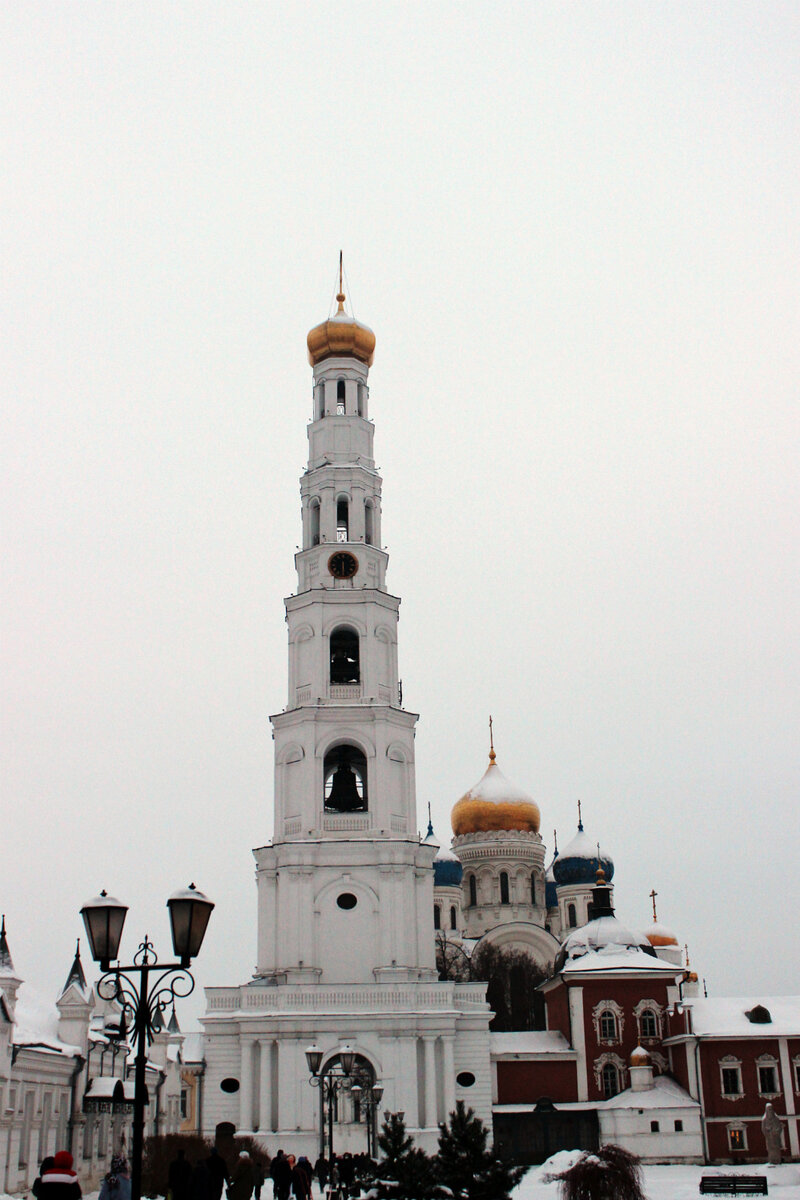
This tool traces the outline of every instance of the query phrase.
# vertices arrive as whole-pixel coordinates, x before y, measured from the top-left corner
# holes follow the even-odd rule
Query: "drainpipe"
[[[704,1110],[704,1102],[701,1071],[699,1058],[700,1046],[700,1038],[698,1037],[695,1042],[695,1064],[698,1092],[698,1100],[700,1104],[700,1118],[704,1157],[706,1164],[710,1161],[706,1124]]]
[[[67,1124],[67,1139],[69,1151],[74,1157],[75,1151],[74,1144],[74,1134],[76,1123],[76,1109],[77,1087],[80,1075],[86,1063],[86,1059],[80,1055],[76,1055],[75,1064],[70,1083],[70,1112]]]

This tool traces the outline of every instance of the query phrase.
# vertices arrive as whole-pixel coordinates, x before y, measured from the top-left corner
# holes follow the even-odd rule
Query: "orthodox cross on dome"
[[[431,812],[431,806],[429,801],[427,806],[428,812],[428,822],[427,837],[432,837],[434,834],[432,823]]]
[[[557,838],[557,831],[558,830],[554,829],[554,857],[558,855]]]
[[[489,758],[491,764],[495,764],[496,756],[493,743],[493,722],[491,714],[489,717],[490,748]]]
[[[336,297],[338,304],[338,312],[345,312],[344,307],[345,295],[343,289],[343,251],[340,249],[339,264],[339,292]]]
[[[685,959],[686,959],[685,965],[688,970],[690,965],[690,961],[688,947],[688,943],[685,943],[684,946]]]
[[[583,830],[582,818],[581,809],[581,801],[579,798],[577,802],[578,814],[578,830],[582,832]]]
[[[651,890],[649,894],[652,902],[653,912],[653,919],[654,923],[657,923],[656,898],[658,894],[655,890]]]

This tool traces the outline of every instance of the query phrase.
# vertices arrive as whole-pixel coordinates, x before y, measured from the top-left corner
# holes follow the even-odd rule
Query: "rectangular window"
[[[745,1133],[743,1128],[729,1128],[728,1132],[729,1148],[734,1151],[746,1149]]]
[[[772,1095],[777,1094],[776,1077],[776,1070],[774,1066],[759,1066],[758,1070],[759,1082],[759,1092],[763,1095]]]
[[[180,1115],[181,1119],[186,1119],[188,1112],[188,1092],[186,1088],[182,1088],[180,1094]]]
[[[722,1093],[726,1096],[737,1096],[741,1094],[741,1076],[739,1067],[727,1067],[722,1069]]]
[[[660,1126],[659,1121],[655,1120],[651,1120],[650,1125],[650,1129],[651,1133],[658,1133],[660,1130]]]
[[[676,1119],[674,1122],[674,1128],[675,1132],[683,1132],[683,1121],[680,1119]]]
[[[795,1091],[800,1093],[800,1062],[795,1061],[794,1065],[795,1077]]]

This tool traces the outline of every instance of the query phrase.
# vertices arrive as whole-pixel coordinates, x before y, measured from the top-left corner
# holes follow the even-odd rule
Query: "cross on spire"
[[[578,812],[578,830],[583,831],[582,817],[581,810],[581,801],[579,798],[577,802]]]
[[[490,753],[489,755],[490,763],[495,764],[496,756],[493,743],[493,722],[491,714],[489,717],[490,748]]]
[[[336,297],[338,304],[338,312],[344,312],[344,307],[345,295],[343,289],[343,253],[340,249],[339,264],[339,292]]]
[[[428,815],[428,822],[427,837],[432,837],[434,832],[433,830],[431,814],[431,805],[429,800],[427,805]]]
[[[657,921],[656,898],[658,894],[655,890],[651,890],[649,894],[652,902],[653,912],[653,920],[655,924]]]

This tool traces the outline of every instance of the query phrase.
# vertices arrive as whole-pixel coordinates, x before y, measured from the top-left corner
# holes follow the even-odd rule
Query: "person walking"
[[[221,1200],[223,1187],[229,1183],[230,1177],[227,1165],[216,1146],[211,1149],[209,1157],[205,1160],[210,1179],[210,1200]]]
[[[123,1156],[119,1155],[112,1157],[110,1171],[104,1176],[99,1193],[99,1200],[131,1200],[131,1183],[127,1160]]]
[[[60,1151],[53,1157],[53,1165],[41,1177],[37,1200],[81,1200],[82,1192],[76,1173],[73,1168],[73,1156],[67,1151]]]
[[[186,1158],[185,1149],[179,1148],[175,1159],[169,1164],[168,1173],[168,1187],[171,1194],[171,1200],[191,1200],[191,1190],[192,1168],[191,1164]]]
[[[274,1195],[275,1200],[288,1200],[291,1188],[291,1166],[282,1149],[279,1149],[271,1164],[270,1174],[273,1181]]]
[[[317,1177],[321,1193],[324,1196],[329,1174],[328,1162],[321,1153],[314,1165],[314,1172]]]
[[[296,1160],[294,1155],[289,1155],[288,1161],[291,1169],[291,1193],[295,1198],[295,1200],[309,1200],[310,1192],[308,1178],[304,1169]]]
[[[229,1200],[250,1200],[254,1189],[254,1182],[253,1165],[248,1151],[242,1150],[234,1167],[231,1177],[231,1181],[228,1191]]]

